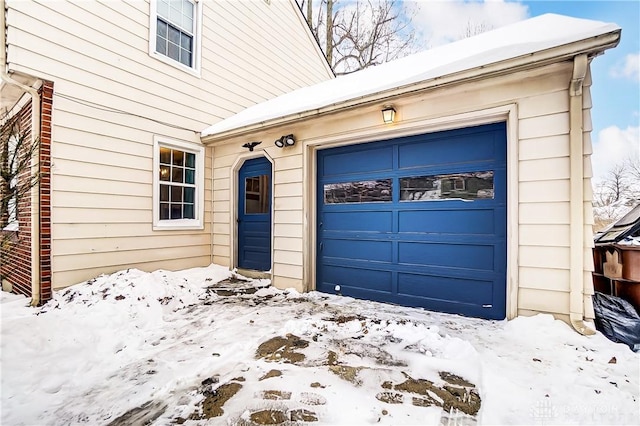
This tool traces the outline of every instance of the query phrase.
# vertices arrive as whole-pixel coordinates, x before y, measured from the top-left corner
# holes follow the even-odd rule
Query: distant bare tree
[[[484,21],[479,23],[475,22],[470,19],[467,22],[465,29],[460,38],[468,38],[494,29],[494,26]]]
[[[609,170],[603,182],[604,188],[609,192],[612,203],[619,200],[625,195],[628,194],[629,187],[628,180],[628,171],[626,163],[619,163]]]
[[[317,40],[326,40],[321,45],[330,64],[337,74],[346,74],[408,55],[416,51],[416,41],[415,34],[411,21],[417,11],[412,5],[398,0],[360,0],[352,2],[339,3],[338,0],[319,0],[316,6],[312,5],[312,0],[301,0],[306,18]]]
[[[640,162],[638,158],[629,158],[612,167],[608,172],[605,177],[594,190],[594,217],[596,230],[602,229],[612,222],[618,219],[627,211],[640,201]]]

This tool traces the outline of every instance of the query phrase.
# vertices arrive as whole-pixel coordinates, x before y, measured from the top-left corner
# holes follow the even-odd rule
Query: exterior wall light
[[[393,106],[388,105],[383,107],[382,112],[383,120],[385,124],[389,124],[394,122],[395,115],[396,111]]]
[[[293,134],[288,134],[290,135],[283,136],[275,141],[275,145],[279,148],[282,148],[292,146],[295,144],[295,139]]]

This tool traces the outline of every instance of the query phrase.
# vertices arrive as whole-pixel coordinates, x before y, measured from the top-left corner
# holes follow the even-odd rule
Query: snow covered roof
[[[301,116],[313,111],[376,94],[499,62],[520,57],[556,47],[619,31],[620,27],[615,24],[574,18],[555,14],[545,14],[484,33],[364,70],[299,89],[250,107],[205,129],[202,133],[203,137],[231,131],[291,116]]]

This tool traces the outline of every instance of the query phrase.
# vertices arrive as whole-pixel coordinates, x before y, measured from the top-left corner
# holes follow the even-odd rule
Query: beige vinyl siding
[[[131,267],[149,270],[158,268],[173,269],[207,265],[213,260],[228,265],[217,243],[229,243],[229,178],[217,179],[212,170],[212,149],[205,149],[204,228],[195,230],[153,230],[153,139],[159,136],[200,146],[199,131],[217,121],[256,103],[304,86],[326,80],[332,75],[291,0],[245,2],[203,1],[201,66],[199,76],[158,60],[149,54],[149,1],[74,2],[64,1],[12,1],[7,2],[7,36],[9,69],[55,82],[52,139],[52,260],[53,288],[61,288],[97,275]]]
[[[276,286],[310,290],[314,281],[313,270],[309,265],[299,268],[299,262],[314,262],[315,231],[313,221],[314,211],[315,177],[313,150],[325,147],[386,139],[388,134],[414,134],[460,127],[460,121],[449,121],[448,117],[457,114],[463,115],[495,107],[514,105],[517,116],[510,124],[510,151],[516,153],[515,165],[509,164],[511,176],[518,176],[508,184],[517,186],[518,199],[507,199],[518,210],[511,228],[515,231],[519,245],[517,250],[508,254],[508,259],[516,259],[510,294],[517,292],[517,306],[511,308],[521,316],[537,312],[547,312],[567,320],[569,311],[570,226],[569,92],[572,64],[568,62],[537,69],[430,91],[394,99],[398,119],[396,124],[387,127],[381,123],[380,112],[382,105],[362,106],[356,109],[255,132],[215,143],[214,175],[220,179],[233,179],[234,172],[232,165],[245,154],[240,146],[243,140],[263,140],[256,151],[265,151],[273,161],[275,173],[274,192],[274,282]],[[233,240],[214,239],[215,250],[230,261],[234,255]],[[298,142],[293,148],[275,149],[272,141],[286,133],[294,133]],[[585,292],[588,296],[590,274],[590,249],[585,246]],[[585,163],[588,163],[591,150],[588,130],[585,130]],[[585,240],[588,247],[591,237],[590,221],[587,217],[585,225]],[[225,230],[234,228],[232,222],[213,224]],[[585,86],[585,109],[590,108],[590,97]],[[585,204],[585,216],[591,207],[587,197]],[[221,206],[227,211],[234,207],[229,203]],[[585,178],[585,192],[589,186],[588,174]],[[439,123],[420,126],[420,122]]]

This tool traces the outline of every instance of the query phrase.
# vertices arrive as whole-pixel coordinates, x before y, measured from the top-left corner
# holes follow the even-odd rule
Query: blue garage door
[[[505,317],[506,297],[506,124],[494,124],[318,151],[317,290],[350,296],[484,318],[501,319]]]

